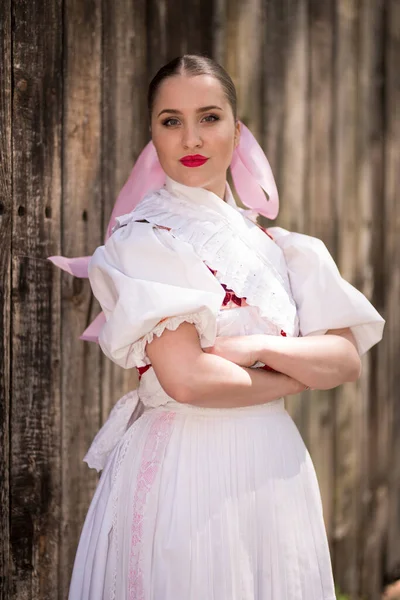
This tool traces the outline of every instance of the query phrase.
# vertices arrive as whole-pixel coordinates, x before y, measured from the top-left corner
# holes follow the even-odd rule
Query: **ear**
[[[241,124],[239,120],[237,118],[235,125],[234,145],[234,149],[235,148],[239,145],[240,141],[241,129]]]

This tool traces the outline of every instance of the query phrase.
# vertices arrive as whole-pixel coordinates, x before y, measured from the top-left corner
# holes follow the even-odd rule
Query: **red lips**
[[[191,167],[197,167],[203,165],[208,159],[208,158],[201,155],[188,155],[180,159],[180,161],[184,166]]]

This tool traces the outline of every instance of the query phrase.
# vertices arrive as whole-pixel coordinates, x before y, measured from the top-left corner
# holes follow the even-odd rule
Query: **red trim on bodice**
[[[223,307],[227,306],[231,302],[240,307],[246,305],[246,298],[239,298],[234,292],[224,284],[221,284],[225,291],[226,292],[222,304]],[[150,364],[143,367],[137,367],[138,375],[140,380],[144,373],[150,369],[152,365]],[[273,238],[266,229],[257,223],[257,226],[273,240]],[[275,371],[267,365],[263,365],[262,369],[269,371]],[[158,228],[163,229],[170,231],[172,229],[167,227],[157,225]],[[215,277],[217,272],[217,271],[207,267]],[[287,334],[281,329],[281,335],[285,337]]]
[[[239,298],[234,292],[234,291],[229,288],[224,284],[221,284],[226,293],[224,299],[222,303],[222,306],[227,306],[231,301],[235,303],[237,306],[241,307],[246,299],[247,298]],[[207,267],[211,272],[215,277],[217,272],[218,271],[211,269],[211,268],[207,266]]]
[[[150,369],[152,365],[150,364],[143,367],[136,367],[138,372],[139,380],[140,380],[143,374]]]

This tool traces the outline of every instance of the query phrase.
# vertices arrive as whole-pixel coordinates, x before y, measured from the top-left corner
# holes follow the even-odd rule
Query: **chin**
[[[183,167],[185,170],[185,172],[180,172],[173,175],[168,175],[173,179],[179,183],[189,186],[194,187],[204,187],[209,183],[211,178],[206,176],[198,171],[202,167],[192,168],[192,169]]]

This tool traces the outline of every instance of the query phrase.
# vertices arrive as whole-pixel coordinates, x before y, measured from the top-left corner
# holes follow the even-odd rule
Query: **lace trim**
[[[151,342],[155,336],[160,337],[165,330],[166,329],[174,331],[184,322],[187,322],[195,325],[200,339],[203,335],[208,324],[209,316],[203,309],[197,313],[168,317],[159,322],[154,328],[154,329],[132,344],[131,344],[126,358],[126,362],[132,363],[139,367],[145,366],[150,363],[146,355],[145,349],[147,344]]]
[[[133,435],[129,435],[124,441],[118,455],[111,487],[112,491],[112,508],[113,506],[112,523],[113,539],[116,558],[112,581],[112,586],[110,592],[110,600],[118,600],[116,595],[118,574],[118,568],[120,565],[118,534],[118,529],[117,525],[119,510],[118,512],[119,494],[119,490],[124,483],[120,476],[122,465],[133,438]]]
[[[129,420],[139,400],[137,390],[132,390],[119,399],[112,409],[108,418],[96,435],[83,460],[90,468],[94,468],[98,471],[103,470],[110,453],[125,433]]]
[[[145,600],[145,592],[143,578],[143,557],[142,548],[144,531],[143,531],[147,498],[157,477],[166,446],[170,438],[175,413],[164,412],[152,423],[143,451],[140,468],[136,484],[136,489],[133,504],[133,517],[131,531],[131,543],[129,565],[128,596],[130,600]]]
[[[162,189],[145,196],[133,212],[117,219],[119,226],[144,218],[154,225],[162,225],[172,229],[171,233],[180,240],[191,244],[197,254],[206,265],[215,270],[218,281],[227,285],[239,298],[245,298],[248,304],[258,307],[262,317],[272,321],[279,329],[283,329],[290,335],[298,335],[298,323],[296,306],[291,293],[289,280],[286,268],[280,270],[251,243],[251,232],[245,231],[246,226],[240,214],[236,213],[241,222],[236,225],[227,218],[203,205],[201,211],[196,210],[190,203],[174,196]],[[265,235],[266,243],[273,244],[272,251],[281,252],[270,238]]]
[[[137,406],[139,401],[138,390],[133,390],[124,395],[114,406],[111,411],[108,418],[96,435],[83,460],[89,467],[97,470],[98,472],[104,469],[108,456],[124,434],[132,414]],[[133,354],[133,359],[138,366],[142,366],[149,362],[145,352],[146,344],[152,341],[155,336],[160,337],[165,329],[175,331],[181,323],[186,322],[194,324],[201,338],[208,322],[208,316],[204,310],[197,313],[167,318],[159,322],[156,327],[131,346],[126,360]]]
[[[119,452],[116,464],[111,487],[112,491],[112,522],[113,540],[115,555],[116,557],[111,586],[110,593],[110,600],[117,600],[116,592],[118,575],[118,567],[120,564],[118,534],[117,520],[118,516],[119,489],[123,485],[123,481],[117,481],[120,477],[121,468],[128,450],[131,444],[133,438],[132,434],[125,439]]]

